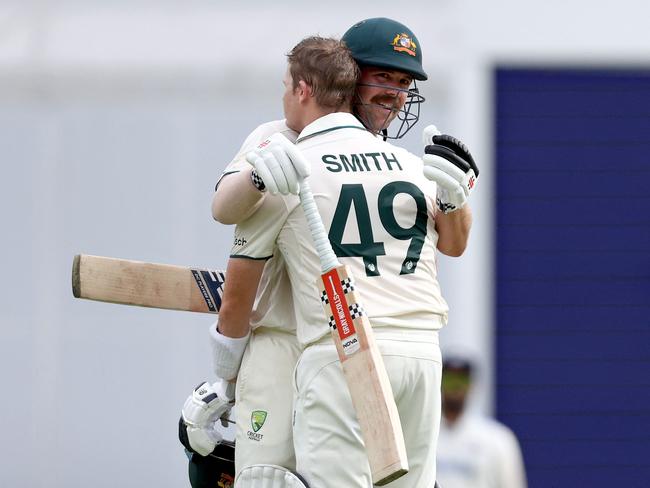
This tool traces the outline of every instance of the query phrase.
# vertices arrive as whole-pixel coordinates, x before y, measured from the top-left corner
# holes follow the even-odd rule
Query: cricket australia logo
[[[264,436],[258,432],[263,426],[267,418],[268,414],[265,410],[256,410],[251,412],[251,424],[252,430],[247,430],[247,437],[251,440],[258,442],[262,440]]]
[[[258,432],[264,424],[267,417],[267,411],[257,410],[252,412],[251,417],[251,424],[254,432]]]

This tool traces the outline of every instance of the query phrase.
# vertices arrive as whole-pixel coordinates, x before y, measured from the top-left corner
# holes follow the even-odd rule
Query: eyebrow
[[[393,70],[388,68],[384,68],[376,67],[371,73],[374,75],[383,73],[387,73],[393,75],[397,75],[401,78],[405,79],[406,80],[413,81],[413,77],[412,76],[408,74],[398,70]]]

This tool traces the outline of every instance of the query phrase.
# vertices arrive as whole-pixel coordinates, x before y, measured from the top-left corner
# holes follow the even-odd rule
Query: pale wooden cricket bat
[[[408,465],[402,429],[390,382],[370,324],[356,292],[351,270],[339,263],[333,251],[309,186],[306,180],[301,183],[300,198],[321,263],[322,275],[317,285],[321,291],[321,299],[329,324],[360,426],[371,469],[373,484],[384,485],[407,473]],[[289,155],[293,158],[301,155]]]
[[[74,257],[72,272],[72,288],[74,297],[106,302],[147,307],[218,314],[220,308],[225,278],[225,272],[162,264],[81,254]]]

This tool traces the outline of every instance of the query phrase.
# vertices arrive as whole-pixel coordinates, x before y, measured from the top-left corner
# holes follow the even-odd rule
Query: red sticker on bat
[[[338,334],[340,338],[345,354],[348,355],[358,350],[360,346],[353,321],[351,317],[349,307],[343,290],[341,285],[341,281],[336,268],[321,276],[330,305],[331,311],[335,321]]]

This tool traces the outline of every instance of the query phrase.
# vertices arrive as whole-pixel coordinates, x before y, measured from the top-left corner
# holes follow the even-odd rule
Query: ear
[[[297,91],[299,98],[299,102],[305,102],[312,97],[312,88],[304,80],[300,80],[297,87]]]

